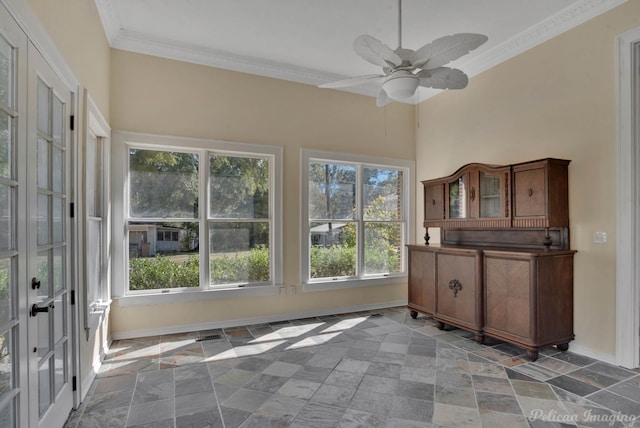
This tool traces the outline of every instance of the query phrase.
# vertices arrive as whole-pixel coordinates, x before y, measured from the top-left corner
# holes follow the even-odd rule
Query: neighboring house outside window
[[[413,162],[400,160],[306,150],[302,154],[303,215],[306,219],[303,225],[302,240],[303,259],[302,280],[311,290],[315,284],[328,283],[363,284],[386,278],[406,276],[405,246],[410,235],[410,198],[413,179]]]

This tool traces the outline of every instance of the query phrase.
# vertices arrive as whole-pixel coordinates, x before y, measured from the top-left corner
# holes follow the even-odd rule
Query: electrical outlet
[[[286,288],[285,286],[281,286],[280,288],[279,286],[279,292],[280,296],[285,296],[286,294]]]
[[[291,295],[295,295],[296,293],[296,286],[294,285],[290,285],[289,288],[289,292]]]
[[[597,244],[606,244],[607,242],[607,232],[597,231],[593,233],[593,242]]]

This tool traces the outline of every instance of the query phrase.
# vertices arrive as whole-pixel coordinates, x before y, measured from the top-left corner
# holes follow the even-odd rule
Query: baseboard
[[[374,304],[362,305],[334,308],[323,310],[270,315],[259,317],[246,318],[204,323],[165,327],[154,329],[135,330],[118,332],[112,332],[112,339],[117,340],[181,333],[222,328],[228,328],[249,325],[298,319],[339,314],[344,313],[381,309],[408,305],[406,300],[393,301]]]
[[[100,364],[98,364],[98,369],[95,368],[95,364],[92,368],[89,374],[82,380],[80,394],[81,392],[80,402],[84,402],[85,398],[86,398],[97,375],[97,371],[99,370]]]
[[[615,355],[604,353],[587,348],[575,343],[571,342],[569,344],[569,351],[573,353],[592,358],[614,365],[617,365]]]

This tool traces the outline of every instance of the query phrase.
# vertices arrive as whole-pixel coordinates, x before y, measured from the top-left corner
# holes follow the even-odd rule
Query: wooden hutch
[[[569,341],[573,340],[573,252],[569,247],[568,160],[548,158],[509,166],[497,166],[477,163],[465,165],[450,176],[424,181],[424,221],[426,245],[409,245],[409,308],[414,319],[421,312],[434,318],[439,329],[447,324],[473,332],[478,343],[483,343],[486,335],[525,348],[529,360],[537,360],[539,348],[555,345],[561,351],[567,351]],[[429,244],[428,227],[440,227],[442,244]]]

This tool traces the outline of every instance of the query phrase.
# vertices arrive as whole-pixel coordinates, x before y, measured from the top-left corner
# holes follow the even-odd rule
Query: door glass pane
[[[8,401],[4,408],[0,408],[0,426],[5,427],[13,427],[17,426],[16,424],[14,407],[15,409],[16,398]]]
[[[38,245],[44,245],[50,243],[49,232],[49,204],[50,198],[46,195],[38,194],[38,208],[37,231],[37,241]]]
[[[222,223],[210,223],[210,281],[212,285],[234,283],[253,283],[270,281],[269,222],[224,222]]]
[[[0,325],[3,325],[13,318],[12,297],[12,292],[11,285],[14,279],[13,276],[12,259],[0,259]],[[7,345],[7,342],[3,342],[0,346],[0,353],[1,355],[2,345]]]
[[[131,217],[182,218],[197,218],[199,155],[191,153],[170,152],[133,149],[129,150],[130,173],[129,179],[130,209]]]
[[[64,282],[64,272],[65,258],[64,247],[58,247],[53,250],[53,279],[54,295],[59,294],[62,290],[66,288],[66,284]]]
[[[50,106],[49,101],[50,91],[46,84],[39,79],[38,78],[37,97],[37,122],[38,130],[46,135],[50,135],[49,116],[49,110]]]
[[[66,334],[66,326],[64,321],[66,314],[66,302],[64,301],[65,293],[54,300],[54,308],[52,309],[53,315],[53,339],[54,343],[58,343]]]
[[[363,216],[365,220],[399,220],[402,214],[401,209],[402,203],[401,199],[402,189],[402,171],[388,169],[370,168],[363,168],[363,176],[364,205]]]
[[[49,143],[44,139],[39,137],[37,145],[37,183],[39,188],[45,189],[49,189]]]
[[[467,218],[466,209],[466,196],[465,177],[464,175],[453,182],[449,183],[449,218]]]
[[[52,173],[53,177],[52,190],[55,192],[63,192],[63,178],[62,180],[64,170],[63,165],[63,151],[57,147],[53,147],[52,154]]]
[[[64,105],[60,99],[53,94],[52,113],[52,136],[55,143],[60,145],[64,145],[64,140],[63,136],[64,128],[64,120],[63,116],[64,112]]]
[[[8,250],[12,249],[14,245],[12,236],[13,224],[13,189],[5,185],[0,184],[0,250]]]
[[[50,251],[43,251],[38,253],[38,269],[37,278],[40,282],[40,287],[37,291],[38,296],[44,297],[48,297],[50,296],[49,267],[50,266],[49,259],[49,255]]]
[[[402,271],[401,255],[402,255],[402,225],[399,223],[367,222],[365,225],[364,248],[364,264],[365,274],[372,274],[393,273]]]
[[[54,360],[55,361],[54,378],[55,391],[57,394],[67,381],[66,365],[65,362],[67,359],[67,340],[58,344],[55,349]]]
[[[48,312],[42,312],[38,313],[36,318],[38,326],[38,357],[42,358],[45,355],[49,352],[50,348],[50,330],[51,310]],[[36,303],[41,307],[45,304],[42,303]]]
[[[13,49],[1,35],[0,38],[0,103],[13,108],[13,70],[14,64],[13,53]]]
[[[49,369],[50,362],[48,358],[39,368],[38,372],[39,386],[39,414],[42,415],[48,408],[51,403],[50,380],[50,367]]]
[[[12,163],[12,118],[4,111],[0,110],[0,177],[13,178]]]
[[[14,387],[14,374],[12,371],[13,364],[12,364],[14,348],[12,341],[12,336],[9,330],[0,336],[0,402],[4,399],[5,395],[9,393]],[[0,423],[2,419],[0,415]],[[0,426],[8,426],[0,424]]]
[[[64,199],[57,197],[52,197],[53,213],[52,223],[53,235],[53,242],[61,242],[64,238],[64,231],[63,212],[64,208],[63,205]]]
[[[356,173],[355,166],[351,165],[335,164],[329,164],[317,162],[310,162],[309,169],[309,219],[355,219]]]
[[[237,157],[230,156],[210,155],[210,216],[214,218],[258,218],[265,219],[269,217],[269,159],[261,158]]]
[[[486,173],[480,171],[480,216],[485,218],[492,217],[500,217],[501,212],[500,199],[500,176]]]

